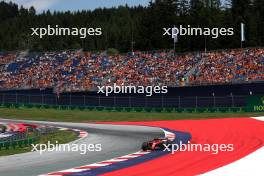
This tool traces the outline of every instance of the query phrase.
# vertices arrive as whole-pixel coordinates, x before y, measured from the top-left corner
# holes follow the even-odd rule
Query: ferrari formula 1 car
[[[146,142],[145,141],[142,145],[142,149],[143,151],[150,150],[164,150],[165,148],[165,146],[171,146],[172,142],[172,141],[166,138],[154,138],[153,140]]]

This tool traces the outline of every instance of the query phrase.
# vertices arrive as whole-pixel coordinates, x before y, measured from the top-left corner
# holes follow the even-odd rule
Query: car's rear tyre
[[[148,142],[144,142],[142,145],[142,150],[145,151],[149,149]]]

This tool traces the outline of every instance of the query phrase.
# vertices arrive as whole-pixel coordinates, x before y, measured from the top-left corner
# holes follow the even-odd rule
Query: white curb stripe
[[[73,169],[68,169],[57,172],[60,173],[61,171],[61,173],[65,172],[63,173],[68,172],[74,172],[72,173],[80,172],[88,170],[91,170],[89,169],[79,169],[71,168]]]
[[[141,151],[137,152],[130,155],[144,155],[150,153],[149,151]]]
[[[264,121],[264,116],[259,116],[261,117],[251,117],[256,120]]]
[[[124,158],[135,158],[141,156],[139,155],[124,155],[126,156],[118,157],[118,158],[122,159],[122,158],[126,159]]]
[[[176,138],[176,135],[173,133],[165,130],[161,128],[161,129],[164,133],[166,139],[167,138],[172,141]]]
[[[110,162],[119,162],[129,160],[127,159],[123,158],[125,159],[115,158],[117,159],[112,159],[104,161],[101,163]]]
[[[100,167],[110,165],[106,163],[101,164],[103,163],[93,163],[95,164],[86,165],[89,166],[99,166]]]

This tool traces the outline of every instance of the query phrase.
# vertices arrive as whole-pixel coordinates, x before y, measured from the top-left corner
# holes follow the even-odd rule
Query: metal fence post
[[[162,94],[161,98],[162,102],[161,100],[162,105],[162,108],[164,108],[164,98]]]
[[[131,109],[131,97],[129,95],[129,106]]]
[[[83,95],[83,106],[86,106],[86,97],[87,96]]]
[[[99,94],[98,101],[98,106],[101,106],[101,96]]]
[[[232,106],[233,108],[234,106],[234,97],[232,93],[231,94]]]
[[[211,94],[213,95],[213,103],[214,109],[216,105],[215,94],[215,93]]]
[[[18,96],[16,91],[16,102],[15,100],[16,104],[18,104]]]
[[[116,96],[114,96],[114,107],[116,107]]]
[[[59,104],[58,103],[58,98],[60,97],[56,96],[55,97],[55,105]]]
[[[216,99],[214,95],[214,107],[216,107]]]
[[[198,97],[196,95],[196,109],[198,106]]]
[[[41,97],[42,95],[41,104],[43,107],[44,103],[44,95],[42,93]]]
[[[178,100],[178,108],[180,108],[181,104],[181,100],[179,95]]]
[[[5,93],[3,93],[2,105],[3,104],[5,104]]]
[[[69,95],[70,103],[69,101],[71,107],[72,103],[72,97],[70,93],[70,97]]]

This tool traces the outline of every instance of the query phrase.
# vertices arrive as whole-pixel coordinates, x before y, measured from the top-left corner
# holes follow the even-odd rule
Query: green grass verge
[[[208,112],[204,113],[194,112],[190,113],[186,112],[176,113],[178,112],[161,112],[163,113],[155,112],[122,112],[102,111],[76,110],[71,110],[47,109],[27,108],[0,108],[0,118],[19,119],[41,120],[48,121],[57,121],[76,122],[80,122],[103,121],[135,121],[158,120],[168,120],[191,119],[197,119],[216,118],[239,117],[264,116],[264,112],[260,113],[236,112]]]
[[[64,144],[75,140],[78,138],[77,134],[73,131],[61,131],[57,130],[53,133],[45,135],[41,135],[39,141],[36,143],[43,144],[47,144],[49,140],[51,144],[56,144],[56,142],[57,140],[59,144]],[[22,153],[29,152],[33,149],[32,148],[31,146],[21,148],[17,146],[14,150],[11,146],[10,148],[6,150],[7,149],[2,148],[2,150],[0,150],[0,156],[4,156],[17,154]]]

